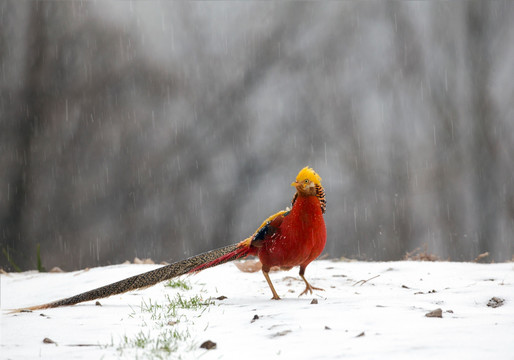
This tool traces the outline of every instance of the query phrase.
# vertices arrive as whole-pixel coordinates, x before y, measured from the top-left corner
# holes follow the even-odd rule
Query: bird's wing
[[[262,247],[262,244],[265,239],[268,238],[275,233],[280,226],[284,218],[290,212],[287,210],[282,210],[271,216],[267,218],[255,232],[250,239],[251,239],[251,245],[255,247]]]

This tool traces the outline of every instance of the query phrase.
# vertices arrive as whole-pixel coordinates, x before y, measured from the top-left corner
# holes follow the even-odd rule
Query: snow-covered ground
[[[295,270],[271,273],[271,277],[282,300],[272,302],[270,291],[261,273],[242,273],[232,264],[226,264],[183,279],[190,289],[172,288],[162,283],[147,289],[100,300],[102,306],[96,306],[94,301],[69,307],[9,315],[7,309],[39,304],[65,297],[133,275],[153,269],[158,265],[119,265],[68,273],[42,273],[30,272],[1,275],[1,338],[0,359],[96,359],[127,358],[238,359],[425,359],[514,359],[514,263],[486,264],[442,262],[339,262],[324,260],[312,263],[307,269],[306,276],[313,285],[326,289],[309,296],[297,297],[304,287]],[[486,306],[492,297],[504,299],[503,305],[495,308]],[[216,343],[216,349],[208,350],[199,347],[206,339]],[[424,316],[429,312],[438,308],[442,309],[442,318]],[[212,305],[197,305],[200,296],[204,300]],[[45,337],[55,343],[44,343]],[[214,299],[226,295],[224,300]]]

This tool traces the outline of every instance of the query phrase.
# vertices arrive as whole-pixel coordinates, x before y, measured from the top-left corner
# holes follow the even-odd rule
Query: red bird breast
[[[326,229],[320,205],[319,199],[315,196],[298,196],[295,201],[291,210],[282,217],[281,222],[275,230],[263,243],[258,251],[258,255],[263,265],[272,266],[291,267],[299,265],[305,267],[320,255],[324,248],[326,241]]]

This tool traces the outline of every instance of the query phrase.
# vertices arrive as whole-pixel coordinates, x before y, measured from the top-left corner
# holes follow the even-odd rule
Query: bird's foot
[[[306,283],[306,287],[304,291],[298,296],[301,296],[307,294],[308,291],[311,295],[313,291],[314,290],[324,291],[324,289],[315,287],[311,285],[308,283]]]
[[[273,300],[281,300],[281,299],[278,295],[274,294],[274,296],[270,299]]]

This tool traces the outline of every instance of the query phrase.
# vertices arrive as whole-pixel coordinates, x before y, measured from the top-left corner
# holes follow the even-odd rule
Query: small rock
[[[316,299],[312,299],[311,303],[309,304],[318,304],[318,300]]]
[[[433,317],[442,318],[442,309],[439,308],[425,314],[426,317]]]
[[[454,311],[452,310],[448,310],[445,312],[450,313],[452,313],[453,315]]]
[[[216,349],[217,344],[216,343],[209,340],[208,340],[204,342],[200,345],[200,348],[203,348],[209,350]]]
[[[496,308],[501,306],[503,305],[505,300],[501,298],[496,297],[492,297],[487,304],[488,307]]]
[[[60,268],[56,266],[52,268],[49,272],[52,273],[63,273],[64,271]]]
[[[328,326],[325,326],[324,329],[326,330],[330,330],[332,329]]]
[[[102,304],[98,301],[96,301],[95,304],[95,306],[102,306]]]
[[[222,295],[222,296],[217,297],[216,299],[219,300],[223,300],[227,299],[227,297]]]
[[[254,315],[253,319],[251,320],[251,324],[252,323],[259,319],[259,317],[256,313],[256,315]]]
[[[405,289],[410,289],[408,286],[404,285],[400,286]]]
[[[361,337],[365,336],[365,332],[364,331],[362,332],[355,337]]]
[[[167,324],[171,326],[175,325],[179,322],[175,321],[168,321],[168,323]]]
[[[43,341],[43,343],[48,344],[56,344],[56,342],[48,338],[44,338]]]

